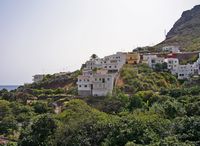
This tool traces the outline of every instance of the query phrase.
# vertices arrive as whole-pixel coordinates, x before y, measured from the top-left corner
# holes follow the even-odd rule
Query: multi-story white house
[[[84,75],[80,75],[79,74],[77,83],[78,87],[78,94],[84,96],[91,96],[92,94],[92,77],[90,76]]]
[[[108,70],[111,71],[119,71],[125,63],[126,61],[126,53],[120,52],[115,53],[117,54],[110,55],[103,58],[103,68]]]
[[[113,74],[108,74],[108,73],[104,71],[100,71],[93,75],[93,80],[92,85],[93,83],[92,95],[95,96],[105,96],[109,94],[112,94],[113,87],[114,85],[114,79],[115,75]]]
[[[148,63],[149,67],[154,68],[155,68],[155,65],[158,64],[163,64],[165,59],[164,57],[159,57],[155,56],[157,57],[153,57],[149,59],[148,58]]]
[[[127,53],[120,52],[116,52],[118,53],[112,55],[106,56],[103,58],[97,58],[91,59],[84,64],[83,66],[82,75],[78,76],[78,82],[77,80],[78,90],[78,94],[82,96],[104,96],[112,92],[114,84],[115,77],[118,72],[126,62],[126,57]]]
[[[98,68],[102,68],[103,60],[104,59],[96,58],[95,59],[91,59],[88,61],[86,61],[85,66],[86,69],[93,69]]]
[[[147,62],[153,58],[157,58],[157,55],[147,54],[143,54],[142,57],[142,63],[149,63]]]
[[[178,79],[186,79],[190,78],[190,76],[194,75],[195,68],[194,64],[189,64],[185,65],[179,65],[177,71]]]
[[[179,47],[175,46],[165,46],[162,48],[162,52],[163,51],[174,53],[179,53],[180,51]]]
[[[79,74],[77,83],[78,87],[78,94],[81,96],[105,96],[110,93],[112,93],[113,88],[114,84],[114,80],[115,74],[108,74],[108,70],[104,69],[99,69],[101,70],[97,70],[96,72],[86,71],[83,72],[83,75],[80,75]]]
[[[112,55],[106,56],[104,57],[104,61],[106,61],[111,60],[109,61],[116,60],[117,62],[117,63],[122,65],[125,64],[126,58],[126,53],[122,52],[117,52],[117,53]]]
[[[43,74],[37,74],[33,76],[33,82],[37,83],[38,82],[42,81],[44,79],[45,75]]]
[[[199,52],[199,57],[195,63],[194,64],[195,70],[195,74],[196,74],[200,75],[200,54]]]
[[[167,67],[171,72],[171,73],[175,75],[177,73],[179,64],[179,60],[176,58],[167,58],[163,61],[167,63]]]

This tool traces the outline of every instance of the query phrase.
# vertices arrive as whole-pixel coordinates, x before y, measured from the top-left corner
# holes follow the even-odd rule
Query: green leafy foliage
[[[56,88],[44,89],[41,85],[32,87],[21,90],[9,92],[5,90],[0,91],[0,135],[10,139],[10,145],[13,141],[16,146],[15,139],[18,145],[24,146],[28,145],[37,146],[57,145],[84,146],[125,146],[140,146],[144,145],[151,146],[166,146],[170,145],[175,146],[198,146],[200,143],[199,127],[200,103],[200,87],[197,79],[192,83],[189,81],[178,82],[174,76],[164,70],[163,67],[153,70],[144,64],[131,66],[127,65],[121,70],[120,75],[124,84],[121,88],[116,86],[112,94],[102,97],[89,97],[76,99],[77,88],[73,87],[67,90],[64,88]],[[46,79],[46,83],[54,77],[50,76]],[[53,112],[60,108],[56,115]],[[76,71],[76,76],[80,73]]]

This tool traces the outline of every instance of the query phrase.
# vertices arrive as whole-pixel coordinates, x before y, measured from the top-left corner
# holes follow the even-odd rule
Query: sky
[[[52,74],[58,72],[69,71],[73,71],[80,68],[82,63],[84,63],[92,54],[96,54],[101,57],[112,54],[119,51],[130,51],[139,46],[154,45],[164,40],[164,30],[169,31],[172,26],[180,17],[183,11],[190,9],[194,6],[200,4],[200,0],[0,0],[0,85],[20,85],[32,82],[32,76],[36,74]]]

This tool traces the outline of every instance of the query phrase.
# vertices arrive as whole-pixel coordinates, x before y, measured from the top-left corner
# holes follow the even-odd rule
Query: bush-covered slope
[[[13,144],[22,146],[33,145],[39,145],[43,146],[50,145],[54,146],[58,145],[83,146],[147,146],[161,146],[165,145],[178,146],[200,146],[200,95],[199,78],[191,79],[190,81],[178,82],[175,77],[168,73],[158,69],[154,70],[143,64],[132,66],[124,66],[120,73],[120,79],[122,82],[114,90],[113,94],[105,97],[88,97],[76,99],[69,97],[56,98],[51,95],[60,96],[60,94],[68,95],[64,90],[56,89],[28,88],[32,92],[26,93],[15,91],[9,92],[4,90],[0,91],[0,137],[6,137]],[[45,94],[49,98],[41,98],[32,100],[29,96],[35,97],[41,94]],[[57,107],[61,106],[60,112],[56,114],[54,112]],[[27,98],[33,101],[27,103]]]

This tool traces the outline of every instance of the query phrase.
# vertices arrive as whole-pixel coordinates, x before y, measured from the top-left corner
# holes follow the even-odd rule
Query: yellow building
[[[140,54],[136,52],[128,52],[126,55],[126,64],[138,64],[140,60]]]

